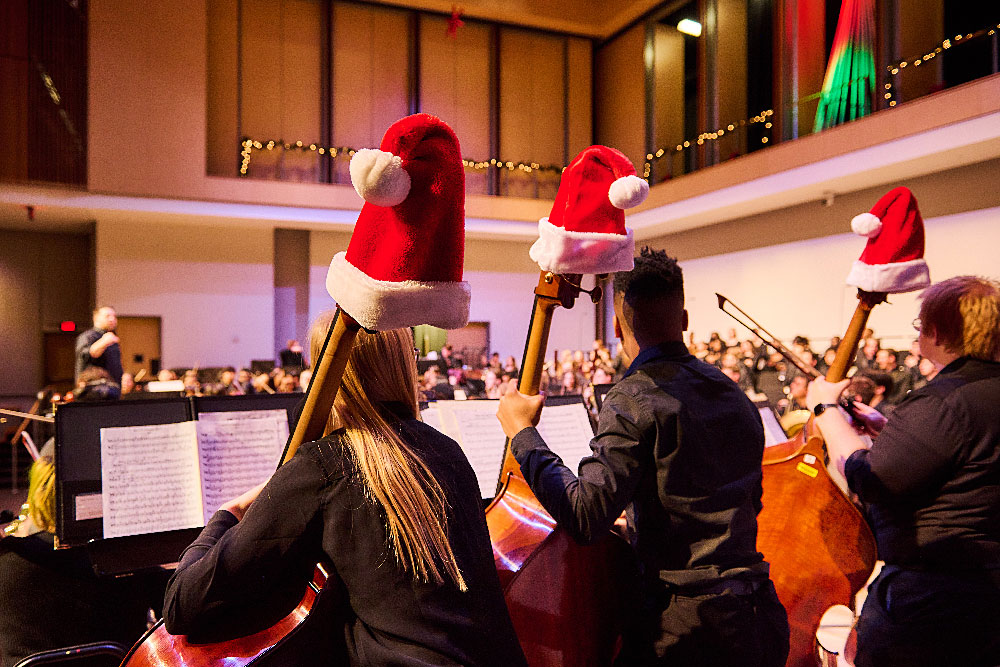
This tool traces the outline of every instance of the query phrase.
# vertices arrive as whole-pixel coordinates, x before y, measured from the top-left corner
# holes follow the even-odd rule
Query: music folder
[[[56,414],[56,535],[60,546],[86,545],[98,572],[114,574],[174,563],[220,504],[270,477],[279,462],[301,395],[279,394],[245,396],[154,399],[138,402],[71,403],[60,407]]]

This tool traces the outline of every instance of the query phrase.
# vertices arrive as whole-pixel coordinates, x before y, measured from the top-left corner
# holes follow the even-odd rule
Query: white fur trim
[[[851,222],[852,231],[858,235],[870,238],[874,238],[881,232],[882,226],[881,220],[876,216],[868,212],[857,215],[853,218]]]
[[[610,186],[608,196],[612,205],[619,209],[626,209],[634,207],[645,201],[649,191],[649,185],[647,181],[635,175],[630,175],[616,179]]]
[[[352,184],[359,195],[367,201],[379,206],[388,207],[398,205],[406,199],[411,185],[410,176],[402,167],[400,157],[388,152],[375,149],[361,149],[356,152],[350,162],[350,172]]]
[[[634,267],[635,248],[632,229],[626,229],[626,234],[569,231],[551,224],[546,216],[539,221],[539,237],[529,250],[529,255],[543,270],[561,274],[598,274],[629,270]]]
[[[855,261],[847,278],[847,283],[867,292],[904,293],[924,288],[930,285],[929,269],[924,259],[878,265],[870,265],[859,261]]]
[[[398,282],[383,281],[372,278],[346,260],[346,252],[339,252],[332,260],[326,280],[327,291],[342,309],[368,330],[386,330],[428,324],[447,329],[461,328],[468,323],[470,297],[469,282],[419,281],[410,280]]]

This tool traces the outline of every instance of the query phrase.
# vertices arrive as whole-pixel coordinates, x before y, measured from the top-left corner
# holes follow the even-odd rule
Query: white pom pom
[[[629,175],[615,180],[609,188],[608,197],[613,206],[619,209],[626,209],[631,208],[640,204],[646,199],[649,191],[649,186],[647,181],[634,175]]]
[[[401,203],[406,199],[411,185],[409,174],[402,168],[401,158],[391,153],[375,149],[361,149],[356,152],[350,163],[350,172],[352,184],[359,195],[367,201],[379,206],[390,207]]]
[[[870,213],[866,212],[858,215],[853,218],[851,222],[851,226],[854,233],[858,235],[873,238],[879,234],[882,228],[882,222],[878,217]]]

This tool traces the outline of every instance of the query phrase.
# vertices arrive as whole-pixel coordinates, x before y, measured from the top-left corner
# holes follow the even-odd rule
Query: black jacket
[[[1000,363],[962,357],[946,366],[929,384],[912,392],[897,406],[870,450],[858,450],[846,461],[845,472],[850,487],[869,507],[880,555],[887,563],[948,571],[979,569],[993,570],[995,580],[1000,584]]]
[[[513,452],[533,492],[561,526],[581,541],[593,541],[605,533],[626,507],[632,543],[646,576],[676,586],[700,587],[725,577],[766,578],[768,569],[756,547],[757,515],[761,508],[762,480],[763,427],[757,410],[736,385],[718,369],[694,358],[680,342],[650,347],[639,354],[624,378],[607,394],[600,413],[598,432],[590,444],[594,454],[580,461],[579,478],[550,451],[534,428],[525,429],[512,440]]]
[[[525,662],[500,590],[476,477],[458,444],[416,419],[400,421],[400,433],[424,461],[443,488],[450,506],[448,521],[449,540],[469,590],[461,593],[454,584],[418,583],[402,569],[388,547],[384,517],[365,494],[348,450],[338,434],[302,446],[292,460],[280,467],[241,521],[226,511],[217,512],[199,538],[185,552],[167,590],[164,612],[167,629],[176,635],[211,630],[216,634],[241,634],[278,620],[298,602],[318,560],[329,562],[346,587],[350,607],[346,626],[331,628],[344,636],[351,665],[521,665]]]

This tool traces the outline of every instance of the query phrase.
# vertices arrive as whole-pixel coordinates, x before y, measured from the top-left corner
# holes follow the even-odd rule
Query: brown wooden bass
[[[503,591],[520,643],[530,666],[535,667],[574,665],[609,665],[619,649],[624,595],[634,566],[631,550],[625,541],[609,532],[606,538],[590,546],[578,545],[560,528],[535,497],[523,477],[507,440],[497,495],[486,510],[486,518]],[[546,348],[553,312],[559,306],[571,308],[579,291],[579,276],[561,276],[542,271],[538,284],[522,363],[518,389],[529,396],[538,394]]]
[[[333,660],[344,648],[336,642],[330,628],[335,625],[337,614],[343,614],[343,591],[335,575],[322,564],[318,564],[299,604],[279,621],[268,628],[226,641],[199,643],[186,636],[168,634],[161,620],[133,646],[122,663],[123,667],[231,667],[309,664],[316,656],[301,655],[302,647],[329,645],[328,654]],[[279,466],[290,460],[302,444],[322,437],[360,326],[348,314],[338,309],[314,369],[301,415],[287,444]]]
[[[779,597],[787,612],[791,634],[787,667],[815,667],[819,662],[816,644],[816,633],[822,616],[830,607],[839,604],[854,608],[854,596],[866,583],[875,565],[876,547],[873,534],[863,516],[831,477],[826,466],[826,451],[821,435],[811,419],[793,440],[765,449],[763,461],[763,509],[758,518],[758,548],[770,564],[770,575]],[[870,312],[874,306],[885,300],[885,294],[859,291],[859,305],[838,349],[837,356],[826,375],[827,381],[838,382],[844,379],[853,359]]]

